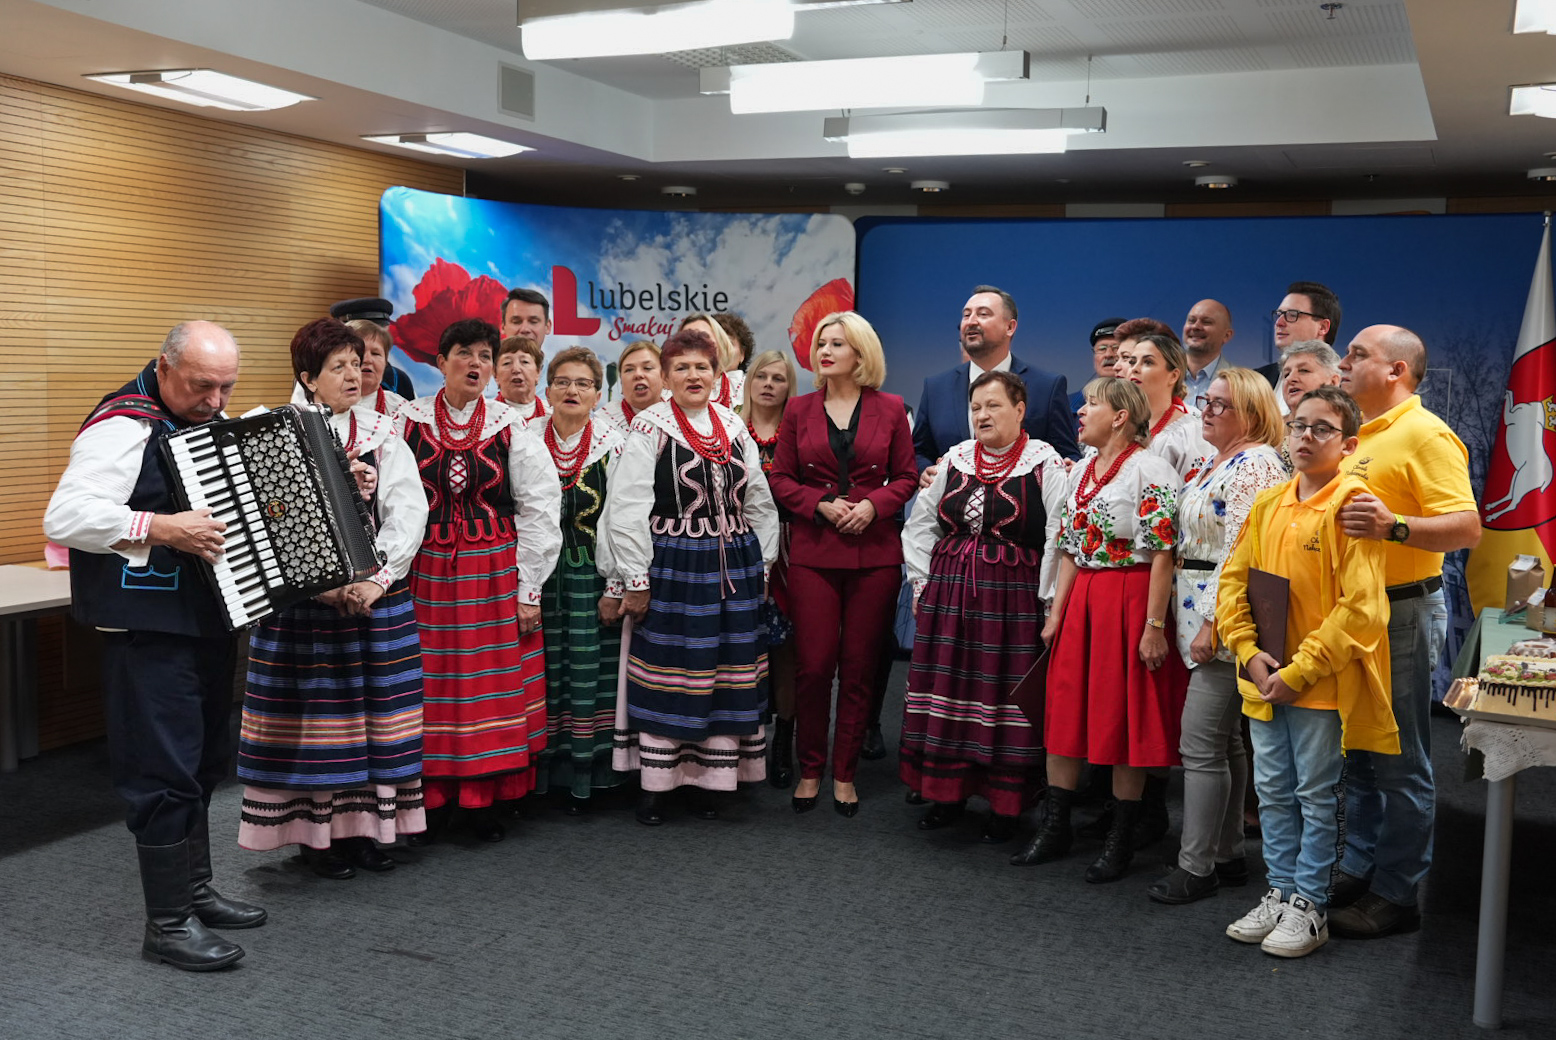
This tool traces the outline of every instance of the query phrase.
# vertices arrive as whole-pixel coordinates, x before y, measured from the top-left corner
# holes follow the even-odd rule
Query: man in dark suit
[[[1017,307],[1009,294],[993,286],[981,285],[975,288],[963,311],[960,328],[962,349],[970,360],[926,380],[916,417],[914,444],[923,487],[932,480],[935,466],[948,449],[970,438],[969,389],[975,367],[978,373],[1006,369],[1022,379],[1029,394],[1024,426],[1029,435],[1047,442],[1066,458],[1079,458],[1075,415],[1070,411],[1065,377],[1028,365],[1011,354],[1010,341],[1017,328]]]

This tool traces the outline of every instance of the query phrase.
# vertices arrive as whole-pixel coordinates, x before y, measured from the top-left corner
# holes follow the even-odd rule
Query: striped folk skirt
[[[927,584],[920,598],[904,711],[899,777],[931,802],[960,802],[972,795],[984,796],[997,815],[1019,815],[1044,788],[1043,732],[1011,700],[1012,692],[1041,654],[1042,603],[1039,597],[1040,555],[1033,550],[946,538],[935,548]]]
[[[264,850],[298,843],[326,849],[334,838],[365,837],[391,843],[397,834],[424,830],[422,783],[422,669],[416,616],[407,586],[401,581],[380,598],[369,618],[349,617],[309,599],[261,622],[252,633],[237,768],[245,785],[238,841],[245,848]]]
[[[576,798],[587,799],[593,789],[616,787],[626,779],[612,764],[613,738],[621,633],[619,627],[602,625],[598,607],[606,585],[587,546],[567,549],[544,590],[542,602],[546,673],[547,745],[541,756],[543,775],[551,790],[567,790]]]
[[[428,809],[450,804],[477,809],[524,796],[536,787],[535,757],[546,745],[546,693],[542,631],[520,637],[517,621],[516,541],[510,537],[484,541],[463,540],[450,544],[424,543],[413,564],[410,581],[420,627],[425,683],[424,768]]]
[[[766,741],[762,721],[767,699],[767,655],[757,613],[764,596],[762,551],[754,532],[729,536],[721,552],[718,537],[681,537],[656,534],[650,574],[651,600],[646,621],[632,629],[618,697],[615,767],[619,770],[641,769],[641,787],[646,791],[667,791],[686,784],[713,790],[734,790],[737,784],[766,778]]]

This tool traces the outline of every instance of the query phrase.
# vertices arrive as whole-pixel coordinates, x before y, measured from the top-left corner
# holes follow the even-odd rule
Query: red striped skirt
[[[1187,686],[1187,672],[1169,637],[1166,659],[1155,671],[1147,670],[1138,653],[1147,614],[1150,566],[1146,564],[1125,568],[1095,569],[1081,568],[1064,606],[1049,661],[1044,732],[1048,753],[1100,764],[1147,767],[1177,766],[1181,718]]]
[[[428,809],[455,801],[466,807],[480,807],[522,796],[535,788],[534,759],[546,744],[546,707],[543,638],[540,631],[521,638],[518,630],[515,538],[479,542],[423,543],[409,576],[420,630],[424,676],[424,771]]]

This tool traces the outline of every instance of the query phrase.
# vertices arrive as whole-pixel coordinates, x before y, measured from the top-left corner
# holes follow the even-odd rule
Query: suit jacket
[[[968,418],[971,362],[965,363],[925,380],[913,435],[917,465],[920,470],[932,465],[951,448],[971,437]],[[1031,437],[1045,441],[1065,458],[1079,458],[1076,415],[1069,405],[1066,378],[1028,365],[1012,354],[1010,371],[1025,382],[1028,396],[1024,427]]]
[[[851,487],[842,497],[852,502],[871,500],[878,518],[859,535],[844,534],[816,517],[816,508],[826,496],[837,496],[841,470],[829,439],[824,390],[789,400],[781,423],[769,485],[777,502],[792,512],[790,563],[813,568],[857,569],[900,565],[903,560],[898,515],[917,487],[912,437],[903,400],[895,395],[863,387],[853,456],[847,471]]]

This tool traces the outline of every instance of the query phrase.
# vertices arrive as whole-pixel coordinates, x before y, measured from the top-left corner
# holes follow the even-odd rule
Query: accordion
[[[260,415],[216,421],[166,436],[160,447],[174,477],[173,495],[182,509],[210,508],[214,517],[226,523],[224,554],[214,563],[197,560],[223,611],[226,625],[234,631],[310,597],[374,575],[384,562],[375,545],[375,524],[350,472],[350,462],[321,410],[286,406]]]

